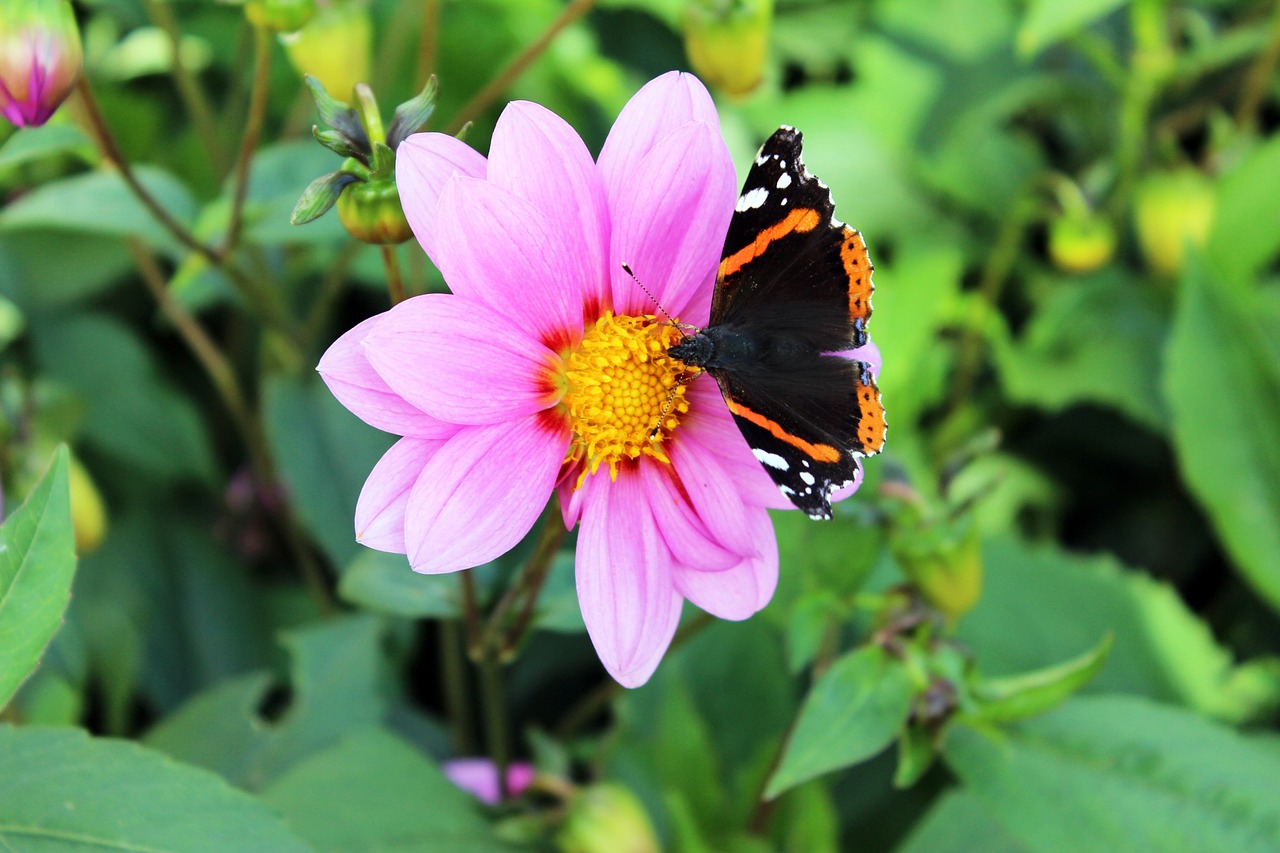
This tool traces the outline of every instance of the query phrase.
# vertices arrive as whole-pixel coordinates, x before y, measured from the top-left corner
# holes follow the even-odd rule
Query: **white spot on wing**
[[[769,191],[765,188],[756,188],[743,193],[739,198],[735,206],[735,210],[740,212],[761,207],[767,199]]]
[[[784,189],[791,185],[792,179],[789,173],[784,172],[780,176],[776,185],[778,189]]]
[[[789,470],[789,466],[785,458],[768,452],[758,448],[753,448],[752,452],[759,462],[775,469],[785,471]]]
[[[799,475],[800,477],[807,485],[812,486],[815,484],[816,480],[813,474],[812,474],[807,471],[802,471]]]

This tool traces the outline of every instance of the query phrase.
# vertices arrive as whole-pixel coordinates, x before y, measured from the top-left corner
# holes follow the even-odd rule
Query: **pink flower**
[[[397,178],[408,221],[454,293],[418,296],[353,328],[330,347],[318,368],[337,399],[372,426],[403,436],[372,470],[356,508],[357,539],[371,548],[407,554],[416,572],[451,572],[488,562],[515,546],[536,522],[553,489],[558,489],[565,525],[579,524],[575,580],[584,620],[604,667],[625,687],[646,683],[670,643],[685,599],[723,619],[743,620],[767,605],[777,584],[778,554],[768,508],[789,508],[745,443],[710,376],[677,387],[680,365],[665,354],[680,332],[655,318],[652,301],[622,267],[625,261],[667,311],[684,323],[706,324],[721,248],[737,195],[734,171],[711,98],[696,77],[673,72],[651,81],[623,108],[596,162],[565,121],[532,102],[510,103],[496,125],[488,159],[452,137],[432,132],[409,137],[397,151]]]
[[[0,114],[19,127],[43,125],[70,93],[81,70],[82,52],[80,37],[73,10],[68,0],[4,0],[0,5]]]
[[[486,804],[497,805],[501,799],[497,767],[491,760],[484,758],[458,758],[444,761],[442,767],[445,776],[458,787],[472,794]],[[515,762],[507,766],[506,785],[510,797],[519,796],[531,783],[535,775],[535,770],[529,763]]]

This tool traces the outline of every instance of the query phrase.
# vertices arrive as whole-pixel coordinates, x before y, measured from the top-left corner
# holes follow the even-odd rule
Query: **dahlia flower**
[[[421,133],[404,140],[397,153],[397,181],[409,224],[453,292],[414,297],[346,332],[326,353],[317,367],[339,401],[372,426],[403,436],[373,468],[354,514],[357,537],[366,547],[407,554],[414,571],[449,573],[486,563],[512,548],[528,533],[556,489],[566,527],[577,525],[576,588],[587,631],[607,671],[628,688],[647,682],[672,639],[685,599],[719,618],[743,620],[767,605],[777,584],[778,552],[768,508],[790,508],[750,451],[709,375],[681,383],[682,366],[666,354],[682,333],[656,311],[639,280],[671,316],[686,324],[706,324],[720,252],[737,195],[734,170],[711,98],[697,78],[673,71],[648,83],[624,107],[595,162],[570,125],[538,104],[513,102],[496,124],[488,159],[447,134]]]

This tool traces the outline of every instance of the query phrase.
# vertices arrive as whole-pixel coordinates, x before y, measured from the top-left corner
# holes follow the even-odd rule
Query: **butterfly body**
[[[691,368],[703,369],[714,377],[738,426],[758,460],[791,502],[815,519],[831,517],[830,496],[855,481],[860,457],[878,453],[884,443],[884,412],[870,367],[848,354],[868,341],[866,325],[871,313],[872,267],[860,233],[835,219],[829,189],[803,168],[800,132],[783,126],[761,147],[739,197],[719,265],[709,325],[669,348],[669,355]]]

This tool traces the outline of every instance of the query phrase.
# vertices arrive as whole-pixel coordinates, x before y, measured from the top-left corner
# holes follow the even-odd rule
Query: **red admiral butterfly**
[[[728,230],[716,282],[709,325],[670,348],[667,354],[688,366],[705,370],[715,378],[732,415],[755,455],[786,497],[813,519],[831,518],[830,495],[853,482],[860,458],[880,452],[885,439],[886,421],[878,390],[868,365],[840,354],[867,343],[866,325],[872,310],[872,268],[861,233],[835,219],[830,190],[806,170],[801,159],[801,132],[783,125],[763,144],[747,177]]]

